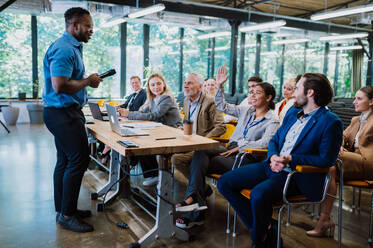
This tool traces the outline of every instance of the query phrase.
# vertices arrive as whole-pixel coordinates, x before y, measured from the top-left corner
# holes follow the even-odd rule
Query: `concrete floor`
[[[95,226],[95,231],[91,233],[80,234],[61,229],[55,222],[55,214],[53,200],[53,187],[52,176],[56,158],[53,138],[43,125],[34,125],[25,124],[10,127],[11,133],[7,134],[4,129],[0,127],[0,248],[23,247],[67,247],[71,248],[80,247],[128,247],[129,243],[133,242],[146,233],[154,223],[153,219],[131,201],[124,199],[117,199],[107,209],[109,216],[116,221],[123,221],[129,224],[129,229],[123,230],[109,223],[102,212],[96,212],[95,207],[97,202],[90,200],[89,193],[98,189],[107,179],[107,175],[100,170],[93,170],[85,175],[83,185],[80,193],[79,208],[92,210],[94,216],[86,220]],[[191,241],[186,243],[171,239],[162,239],[154,243],[152,247],[246,247],[250,247],[250,232],[239,222],[238,228],[239,232],[237,237],[233,238],[225,233],[226,202],[216,190],[209,200],[209,209],[205,225],[191,230]],[[370,192],[362,192],[362,211],[358,213],[351,210],[351,188],[345,188],[345,202],[343,214],[343,247],[370,247],[367,242],[370,204]],[[317,220],[312,219],[300,208],[292,211],[291,226],[283,228],[282,236],[284,240],[284,247],[337,247],[336,234],[335,239],[321,238],[310,238],[305,235],[305,231],[311,229]],[[175,186],[175,201],[182,198],[185,187],[183,183],[177,182]],[[336,221],[336,207],[333,213]],[[133,217],[132,213],[138,215],[138,218]]]

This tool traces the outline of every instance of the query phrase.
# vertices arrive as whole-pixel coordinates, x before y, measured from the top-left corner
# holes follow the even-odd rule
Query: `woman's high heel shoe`
[[[335,225],[331,219],[329,221],[323,224],[320,230],[320,231],[311,230],[306,232],[307,235],[311,237],[327,237],[332,238],[334,237]]]

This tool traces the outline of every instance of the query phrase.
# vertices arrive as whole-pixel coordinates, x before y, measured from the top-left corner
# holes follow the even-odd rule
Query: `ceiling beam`
[[[311,16],[312,15],[322,11],[327,10],[336,9],[344,7],[348,7],[348,5],[352,3],[362,1],[360,0],[352,0],[345,2],[341,3],[331,6],[330,6],[325,9],[326,8],[310,11],[306,13],[295,16],[297,17],[306,18]]]
[[[161,1],[166,7],[165,11],[194,15],[215,17],[230,20],[236,20],[246,22],[248,21],[257,23],[273,21],[273,14],[246,10],[214,5],[195,2],[172,0]],[[293,17],[280,15],[275,15],[277,20],[286,20],[286,26],[296,28],[314,31],[338,33],[350,33],[355,31],[355,30],[363,32],[373,32],[371,29],[358,28],[350,26],[322,22],[320,21],[315,21]],[[94,0],[96,2],[129,6],[136,7],[136,1],[130,0]],[[144,8],[153,5],[153,0],[144,0],[139,2],[139,7]]]
[[[10,0],[6,2],[1,6],[0,7],[0,12],[2,12],[4,10],[16,1],[17,0]]]

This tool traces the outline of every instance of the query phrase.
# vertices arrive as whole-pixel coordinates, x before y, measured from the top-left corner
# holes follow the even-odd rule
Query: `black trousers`
[[[43,113],[44,121],[48,129],[54,136],[57,153],[57,160],[54,172],[54,194],[55,210],[65,215],[70,216],[76,212],[79,194],[83,175],[87,168],[89,163],[89,151],[87,135],[85,127],[85,119],[81,110],[75,107],[63,108],[60,109],[51,107],[45,107]]]

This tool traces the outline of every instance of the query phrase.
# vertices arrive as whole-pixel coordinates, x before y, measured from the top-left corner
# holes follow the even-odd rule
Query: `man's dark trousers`
[[[76,106],[65,108],[60,108],[48,107],[44,108],[43,115],[44,121],[48,129],[54,135],[57,154],[57,160],[54,172],[54,193],[55,209],[56,211],[68,216],[72,216],[76,212],[79,194],[83,175],[87,168],[89,163],[89,152],[88,141],[85,126],[85,119],[81,109]]]

